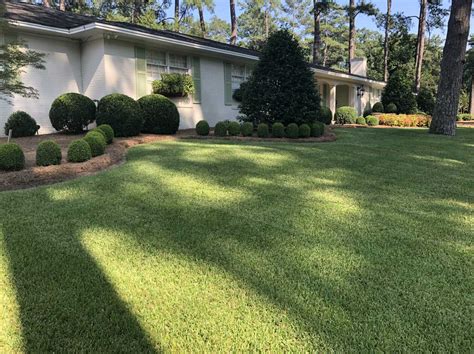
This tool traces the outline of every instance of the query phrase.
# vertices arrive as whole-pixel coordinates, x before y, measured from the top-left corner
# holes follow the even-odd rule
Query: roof
[[[162,30],[152,29],[138,25],[124,22],[108,21],[94,16],[82,15],[71,12],[67,12],[32,4],[12,2],[6,2],[6,7],[5,18],[12,21],[24,22],[61,29],[71,29],[90,24],[99,23],[113,26],[119,28],[127,29],[161,37],[205,46],[258,57],[260,56],[260,52],[246,48],[228,44],[208,39],[167,30]],[[383,82],[366,77],[349,73],[344,71],[318,65],[310,64],[311,68],[347,75],[359,79]]]

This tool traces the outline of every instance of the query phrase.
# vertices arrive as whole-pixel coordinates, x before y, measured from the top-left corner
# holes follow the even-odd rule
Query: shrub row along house
[[[55,132],[47,115],[54,99],[64,93],[71,92],[80,93],[96,100],[110,93],[121,93],[137,99],[159,89],[161,93],[168,93],[176,104],[180,114],[180,129],[193,128],[199,120],[206,119],[212,126],[219,121],[235,119],[239,113],[239,104],[234,93],[249,76],[254,65],[259,59],[259,52],[210,40],[165,30],[154,30],[133,24],[107,21],[98,18],[68,13],[30,4],[7,2],[5,16],[10,26],[0,36],[0,42],[11,40],[22,40],[34,51],[45,53],[46,70],[27,69],[22,78],[26,85],[34,86],[39,92],[39,99],[16,97],[9,103],[0,100],[0,126],[4,125],[7,118],[12,112],[21,110],[30,114],[40,126],[39,133]],[[328,107],[334,113],[337,107],[353,106],[359,114],[379,100],[384,83],[366,78],[366,63],[364,59],[357,59],[352,64],[352,74],[312,65],[321,97],[321,104]],[[183,88],[176,93],[169,87],[171,83]],[[166,88],[159,81],[163,79],[169,82]],[[166,74],[184,74],[188,76]]]

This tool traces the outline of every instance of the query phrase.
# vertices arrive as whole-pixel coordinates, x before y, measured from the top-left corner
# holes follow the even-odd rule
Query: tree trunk
[[[456,135],[456,117],[458,110],[459,99],[462,82],[463,67],[465,60],[465,55],[469,30],[472,0],[452,0],[451,12],[448,24],[448,29],[441,64],[441,69],[436,103],[429,132],[433,134]]]
[[[179,0],[175,0],[174,17],[174,27],[175,31],[179,32],[179,13],[180,5]]]
[[[268,9],[265,9],[264,16],[264,23],[265,29],[264,27],[265,33],[265,38],[267,39],[269,35],[269,18]]]
[[[391,0],[387,0],[387,9],[385,27],[384,49],[384,81],[388,81],[388,69],[389,47],[389,35],[391,16]]]
[[[51,6],[49,0],[43,0],[42,3],[44,7],[50,8]]]
[[[322,66],[326,66],[327,63],[328,51],[329,48],[327,44],[324,46],[323,53]]]
[[[204,38],[206,35],[206,27],[205,23],[203,10],[202,6],[202,2],[198,7],[199,18],[202,35]]]
[[[320,18],[320,14],[321,14],[320,10],[318,6],[317,0],[313,0],[313,15],[314,19],[313,50],[313,64],[321,64],[321,39]]]
[[[417,45],[416,59],[415,84],[415,92],[418,93],[420,89],[421,83],[421,76],[423,60],[425,43],[425,33],[427,13],[427,4],[428,0],[421,0],[420,7],[419,24],[418,28]]]
[[[66,7],[65,0],[60,0],[59,5],[59,10],[61,11],[65,11],[66,9]]]
[[[236,44],[237,36],[237,23],[235,7],[235,0],[230,0],[230,6],[231,26],[231,31],[230,44],[234,45]]]
[[[355,22],[355,0],[350,0],[349,9],[349,72],[351,72],[351,61],[355,56],[355,39],[356,35]]]

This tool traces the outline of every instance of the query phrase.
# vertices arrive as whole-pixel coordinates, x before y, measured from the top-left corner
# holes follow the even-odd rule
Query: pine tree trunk
[[[174,17],[174,27],[175,31],[179,32],[179,13],[180,5],[179,0],[175,0]]]
[[[385,28],[384,49],[384,81],[388,81],[388,69],[389,47],[389,35],[391,16],[391,0],[387,0],[387,8],[386,19]]]
[[[355,0],[350,0],[349,9],[349,72],[351,72],[351,61],[355,56],[355,39],[356,35],[355,22]]]
[[[65,11],[66,9],[66,7],[65,0],[60,0],[59,5],[59,10],[61,11]]]
[[[237,36],[237,23],[235,7],[235,0],[230,0],[230,6],[231,26],[231,31],[230,44],[234,45],[236,44]]]
[[[417,44],[416,61],[415,84],[415,92],[418,93],[420,89],[421,83],[421,78],[423,59],[424,55],[425,39],[425,34],[427,11],[427,0],[421,0],[420,7],[419,24],[418,29]]]
[[[317,0],[313,0],[313,7],[314,27],[313,50],[313,63],[316,64],[321,64],[321,41],[320,18],[320,11],[318,8]]]
[[[206,27],[205,23],[203,10],[202,5],[201,3],[198,7],[199,18],[202,35],[204,38],[206,35]]]
[[[269,18],[268,9],[265,9],[264,16],[264,23],[265,29],[264,27],[265,33],[265,38],[267,39],[269,35]]]
[[[472,0],[452,0],[451,12],[448,24],[448,29],[441,64],[441,71],[437,94],[437,98],[432,121],[430,127],[430,133],[434,134],[455,135],[456,131],[456,115],[458,111],[459,98],[462,82],[462,77],[467,41],[469,33],[470,17],[472,4]]]

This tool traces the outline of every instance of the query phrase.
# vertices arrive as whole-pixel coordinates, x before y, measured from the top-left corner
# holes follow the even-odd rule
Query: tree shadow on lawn
[[[91,228],[121,231],[152,258],[158,250],[206,262],[234,276],[236,280],[287,313],[316,349],[335,350],[462,349],[472,345],[467,310],[472,289],[467,271],[473,259],[458,248],[473,241],[455,216],[470,210],[464,206],[472,196],[455,188],[449,197],[460,203],[443,205],[447,196],[427,188],[422,180],[390,179],[398,155],[384,161],[365,155],[365,161],[346,161],[352,145],[308,148],[279,145],[245,145],[256,154],[265,153],[259,161],[249,160],[238,147],[227,143],[211,159],[201,158],[196,147],[213,149],[212,144],[168,143],[131,149],[128,164],[105,174],[59,186],[9,194],[0,200],[2,208],[9,207],[13,215],[35,215],[34,223],[31,218],[8,218],[2,225],[19,304],[26,351],[151,351],[160,349],[145,333],[81,240],[84,230]],[[404,166],[403,176],[422,175],[438,165],[436,161],[416,162]],[[368,177],[372,168],[387,168],[387,174]],[[200,185],[216,189],[216,195],[198,193]],[[440,174],[454,174],[460,167],[444,167]],[[189,180],[191,188],[173,183]],[[416,190],[429,193],[420,198]]]

